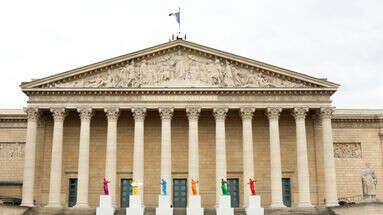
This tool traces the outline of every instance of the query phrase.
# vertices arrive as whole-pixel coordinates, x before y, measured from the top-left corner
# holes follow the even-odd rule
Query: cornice
[[[330,96],[337,90],[330,88],[252,88],[247,88],[109,88],[101,89],[79,88],[62,88],[58,89],[56,88],[44,89],[40,88],[34,89],[25,89],[24,92],[27,96],[42,95],[71,95],[69,96],[78,95],[186,95],[213,95],[247,95],[245,94],[251,95],[255,94],[260,95],[262,94],[267,95],[325,95]]]

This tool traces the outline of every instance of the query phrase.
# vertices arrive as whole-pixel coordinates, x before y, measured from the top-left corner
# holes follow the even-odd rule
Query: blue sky
[[[21,82],[44,77],[158,44],[167,42],[171,34],[177,30],[177,22],[167,14],[175,11],[181,4],[181,14],[182,30],[187,34],[190,41],[265,62],[319,78],[326,78],[331,81],[342,85],[333,97],[334,105],[339,108],[383,108],[383,12],[383,0],[355,0],[351,1],[341,0],[334,1],[326,0],[272,0],[246,0],[236,1],[214,0],[205,1],[197,0],[166,1],[150,0],[145,1],[119,0],[102,1],[98,0],[68,0],[64,1],[48,0],[16,0],[0,2],[0,70],[2,77],[0,81],[0,108],[21,108],[26,106],[26,97],[18,87]]]

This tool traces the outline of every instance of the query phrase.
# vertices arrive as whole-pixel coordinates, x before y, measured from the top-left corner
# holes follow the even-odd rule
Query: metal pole
[[[178,35],[182,34],[181,33],[181,26],[180,28],[181,19],[180,6],[179,9],[179,31]]]

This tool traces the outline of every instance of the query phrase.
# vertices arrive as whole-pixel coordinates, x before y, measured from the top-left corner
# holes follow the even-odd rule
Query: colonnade
[[[291,113],[295,117],[296,127],[298,192],[298,207],[312,207],[310,196],[309,167],[307,153],[307,146],[305,120],[309,107],[297,107],[292,109]],[[52,151],[48,207],[61,207],[61,197],[63,132],[63,124],[66,114],[66,108],[50,108],[54,121],[53,128]],[[282,107],[269,107],[266,112],[269,122],[271,183],[271,207],[276,208],[284,207],[282,196],[282,181],[281,156],[279,126],[279,118]],[[94,109],[87,107],[77,109],[81,120],[79,149],[78,172],[77,207],[89,207],[88,200],[89,178],[89,158],[90,124]],[[22,195],[22,206],[33,206],[36,144],[38,113],[38,108],[28,107],[26,111],[28,119],[24,166],[24,173]],[[324,153],[324,165],[326,206],[332,206],[337,205],[337,199],[335,166],[333,153],[332,130],[331,123],[332,107],[320,108],[320,115],[322,126],[322,141]],[[117,136],[117,125],[120,109],[113,107],[104,109],[107,117],[107,134],[105,172],[105,178],[110,181],[109,190],[113,200],[113,205],[116,206],[116,202]],[[250,191],[247,182],[250,178],[254,178],[254,165],[252,119],[255,111],[255,107],[241,107],[240,111],[242,120],[243,161],[244,197],[244,206],[246,206]],[[217,202],[220,194],[220,181],[227,178],[227,168],[225,134],[225,120],[229,109],[225,107],[218,107],[213,109],[216,126],[216,195]],[[144,121],[146,113],[146,108],[139,107],[131,109],[134,119],[133,175],[140,183],[144,183]],[[189,121],[188,154],[188,181],[199,178],[199,154],[198,131],[198,121],[201,107],[186,107],[186,113]],[[163,107],[159,109],[161,120],[161,177],[171,183],[171,121],[174,109],[170,107]],[[140,196],[143,197],[143,189]],[[168,186],[170,190],[173,186]]]

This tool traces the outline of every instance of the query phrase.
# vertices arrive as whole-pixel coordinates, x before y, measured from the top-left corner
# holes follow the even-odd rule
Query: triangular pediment
[[[22,89],[88,89],[119,88],[123,89],[140,88],[207,88],[211,87],[218,88],[331,88],[337,88],[338,85],[324,80],[315,78],[245,58],[220,51],[182,40],[178,40],[133,53],[49,77],[22,84]]]

